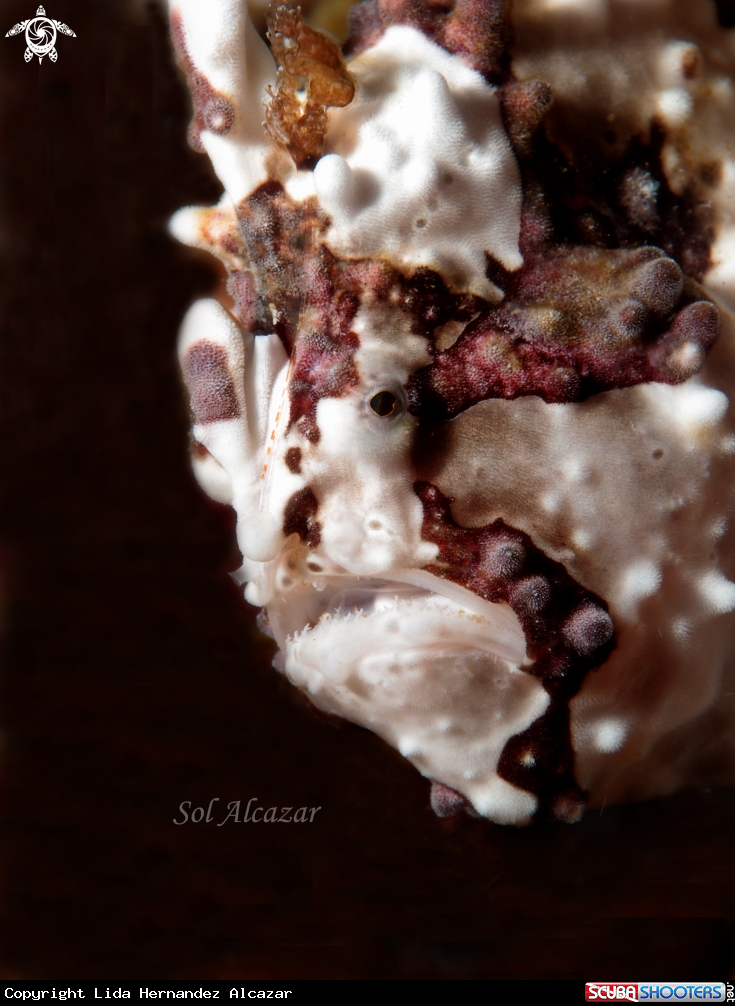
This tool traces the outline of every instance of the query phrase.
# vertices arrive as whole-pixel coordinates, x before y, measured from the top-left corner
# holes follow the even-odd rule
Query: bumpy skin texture
[[[271,9],[274,62],[238,0],[173,0],[172,35],[195,98],[193,140],[208,153],[226,188],[217,208],[180,210],[171,224],[175,235],[218,256],[228,268],[230,304],[201,300],[183,322],[179,351],[193,406],[194,472],[211,496],[236,507],[243,566],[235,575],[280,647],[276,665],[321,709],[365,725],[396,747],[432,782],[431,805],[441,817],[466,809],[501,823],[522,824],[537,816],[574,822],[586,807],[733,781],[733,546],[728,532],[735,447],[728,397],[733,385],[735,167],[729,152],[735,33],[718,25],[714,12],[683,15],[681,5],[615,0],[516,0],[512,16],[500,0],[458,0],[447,7],[413,0],[363,0],[353,12],[345,66],[332,43],[304,27],[296,10]]]

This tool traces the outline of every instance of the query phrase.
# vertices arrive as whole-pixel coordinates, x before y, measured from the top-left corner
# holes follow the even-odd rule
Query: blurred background
[[[272,650],[226,572],[239,566],[231,512],[205,500],[188,471],[186,412],[174,352],[178,324],[189,304],[222,282],[213,262],[177,245],[166,233],[167,218],[181,205],[214,203],[221,191],[205,157],[187,148],[188,96],[173,61],[162,7],[108,0],[49,0],[46,14],[71,26],[77,37],[58,36],[58,62],[24,62],[24,37],[0,38],[1,475],[2,669],[0,699],[0,973],[6,978],[155,978],[720,980],[733,969],[735,792],[690,792],[662,802],[596,811],[578,824],[504,828],[468,818],[438,820],[429,809],[429,784],[400,756],[364,730],[319,719],[270,665]],[[228,801],[253,799],[265,806],[321,806],[312,825],[217,824]],[[36,0],[1,0],[0,34],[35,14]],[[176,826],[181,802],[204,807],[216,797],[214,822]]]

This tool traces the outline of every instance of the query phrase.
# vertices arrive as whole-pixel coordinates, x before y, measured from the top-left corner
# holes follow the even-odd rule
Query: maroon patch
[[[551,88],[547,83],[535,80],[520,81],[510,80],[499,91],[504,123],[511,143],[517,154],[528,156],[532,154],[535,135],[552,102]]]
[[[223,135],[229,132],[234,124],[234,111],[231,105],[225,98],[218,94],[215,94],[205,102],[202,112],[202,116],[204,123],[204,128],[218,135]]]
[[[451,515],[451,501],[429,482],[418,482],[413,486],[424,508],[423,538],[440,546],[437,563],[426,568],[435,575],[454,581],[489,601],[508,603],[518,617],[526,637],[528,655],[535,663],[527,670],[539,680],[551,698],[547,711],[525,731],[509,739],[499,761],[498,775],[512,784],[537,795],[539,803],[538,815],[565,820],[576,820],[583,810],[585,799],[574,778],[574,759],[569,726],[569,701],[578,692],[587,673],[604,663],[615,646],[614,628],[605,601],[578,584],[561,564],[548,558],[527,535],[499,519],[481,528],[462,528]]]
[[[286,505],[284,513],[283,532],[287,537],[295,533],[312,548],[317,546],[321,539],[321,525],[316,519],[316,514],[318,510],[318,502],[312,489],[307,486],[293,494]]]
[[[292,474],[300,474],[301,470],[301,449],[298,447],[292,447],[287,450],[285,457],[285,462],[288,469]]]
[[[463,56],[465,63],[484,75],[491,82],[496,83],[508,74],[510,29],[505,16],[506,0],[376,0],[364,0],[354,7],[350,15],[350,37],[345,47],[346,53],[351,56],[362,52],[376,44],[388,27],[403,24],[419,29],[429,38],[449,52]]]
[[[488,307],[488,302],[472,294],[455,294],[450,292],[439,274],[425,267],[420,267],[410,276],[403,276],[393,270],[386,269],[384,277],[376,287],[376,293],[397,306],[412,319],[411,329],[413,333],[433,340],[437,330],[449,322],[468,323]]]
[[[211,454],[204,444],[192,438],[191,439],[191,452],[194,457],[202,460],[212,455]]]
[[[179,64],[186,74],[192,96],[194,114],[189,128],[188,137],[190,145],[199,152],[205,152],[201,141],[201,132],[206,129],[219,135],[228,134],[234,123],[235,113],[229,101],[215,90],[207,79],[195,65],[188,52],[181,15],[178,11],[172,11],[171,16],[171,35]]]
[[[613,250],[579,247],[550,250],[514,275],[507,277],[505,302],[482,313],[463,333],[451,348],[438,354],[432,363],[413,374],[407,385],[411,413],[438,419],[451,418],[480,401],[495,398],[511,399],[534,394],[551,403],[579,402],[604,391],[649,382],[679,384],[697,372],[719,333],[720,313],[696,282],[685,278],[674,261],[655,248]]]
[[[468,801],[461,793],[439,782],[432,781],[430,795],[431,808],[438,817],[443,818],[453,817],[468,806]]]
[[[316,408],[319,400],[324,397],[342,397],[358,382],[358,373],[354,361],[354,355],[359,345],[358,337],[353,332],[339,333],[341,337],[334,338],[328,327],[326,331],[322,329],[303,335],[296,343],[290,388],[291,409],[289,427],[297,423],[300,431],[309,441],[316,443],[321,438],[316,419]]]
[[[190,392],[191,406],[196,422],[204,424],[228,420],[237,419],[240,415],[239,405],[228,367],[228,354],[222,346],[202,339],[193,345],[186,353],[182,362],[183,375]]]
[[[237,213],[242,246],[237,252],[249,265],[249,273],[235,273],[229,285],[244,325],[256,335],[277,332],[289,353],[293,350],[300,324],[300,316],[311,287],[321,288],[327,280],[332,264],[318,241],[328,227],[328,219],[313,198],[298,204],[290,198],[279,182],[265,182],[237,206]]]
[[[252,332],[277,332],[292,356],[289,427],[296,424],[307,439],[317,443],[319,434],[316,418],[316,406],[322,397],[341,397],[359,380],[353,357],[360,341],[350,327],[358,309],[361,290],[350,274],[351,263],[340,262],[317,239],[327,226],[327,219],[312,199],[297,204],[288,197],[279,183],[265,183],[237,208],[246,258],[252,265],[252,273],[247,278],[240,274],[230,288],[244,322]]]

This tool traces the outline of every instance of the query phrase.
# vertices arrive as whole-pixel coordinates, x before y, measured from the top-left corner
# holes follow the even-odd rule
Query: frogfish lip
[[[346,666],[352,658],[348,651],[341,656],[330,653],[329,635],[336,625],[349,618],[355,625],[355,648],[363,647],[369,636],[372,650],[428,650],[473,649],[515,665],[526,664],[526,636],[517,617],[508,604],[489,602],[466,588],[421,569],[394,569],[385,577],[358,577],[348,573],[315,574],[310,582],[295,583],[286,594],[277,594],[268,605],[268,617],[276,640],[287,655],[297,641],[310,639],[330,665],[340,662]]]

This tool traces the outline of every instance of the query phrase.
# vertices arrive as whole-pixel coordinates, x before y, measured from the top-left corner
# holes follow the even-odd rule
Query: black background
[[[0,773],[0,967],[7,978],[213,978],[356,979],[584,978],[588,980],[721,979],[732,966],[735,796],[732,792],[687,793],[665,801],[594,812],[580,824],[503,829],[478,820],[439,821],[428,809],[428,782],[368,732],[321,721],[269,666],[271,650],[225,572],[239,565],[230,512],[205,501],[188,472],[186,415],[174,354],[177,327],[188,305],[220,281],[212,263],[168,238],[165,221],[180,205],[213,203],[221,191],[206,159],[184,145],[189,102],[172,60],[162,13],[103,0],[48,0],[47,14],[70,25],[78,37],[58,36],[58,62],[23,61],[24,37],[0,38],[2,330],[2,560],[4,601]],[[181,801],[205,804],[215,797],[282,806],[322,806],[312,825],[173,825]],[[0,34],[35,13],[36,0],[0,2]]]

